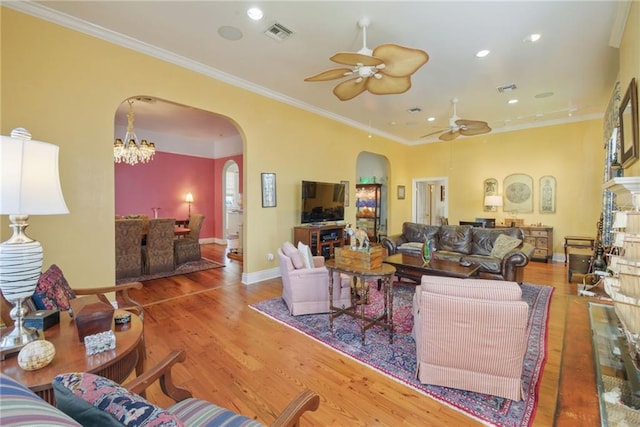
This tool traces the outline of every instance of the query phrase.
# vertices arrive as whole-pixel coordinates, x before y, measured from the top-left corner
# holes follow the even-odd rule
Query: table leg
[[[385,286],[384,284],[385,291],[385,306],[388,299],[388,311],[387,320],[390,327],[390,343],[393,343],[394,326],[393,319],[393,275],[385,277]]]
[[[333,332],[333,285],[334,287],[333,278],[333,269],[329,268],[328,267],[329,281],[329,313],[330,327],[330,331]]]
[[[361,320],[360,318],[361,323],[361,327],[362,345],[365,345],[366,323],[365,314],[365,310],[366,302],[368,299],[368,289],[365,285],[364,279],[362,276],[354,276],[354,280],[356,277],[360,283],[361,289],[361,301],[360,308]],[[355,289],[357,294],[357,281]]]
[[[564,250],[564,264],[567,265],[567,242],[565,239]]]

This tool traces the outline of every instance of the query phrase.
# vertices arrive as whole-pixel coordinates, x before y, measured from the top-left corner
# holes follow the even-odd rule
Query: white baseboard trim
[[[248,285],[256,283],[265,280],[273,279],[281,276],[280,269],[279,267],[275,267],[267,270],[263,270],[251,273],[244,273],[243,271],[242,278],[242,284]]]

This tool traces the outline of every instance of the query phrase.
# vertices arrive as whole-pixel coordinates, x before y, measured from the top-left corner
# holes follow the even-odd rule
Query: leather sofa
[[[479,278],[522,282],[524,268],[528,263],[534,251],[534,247],[524,241],[524,231],[519,228],[482,228],[465,225],[446,225],[438,226],[405,222],[401,234],[383,237],[381,241],[382,246],[386,248],[389,255],[401,253],[420,256],[424,242],[429,240],[434,251],[432,256],[437,259],[443,259],[457,262],[464,261],[469,261],[480,265]],[[501,234],[520,240],[520,244],[502,256],[497,256],[494,246],[496,241]]]

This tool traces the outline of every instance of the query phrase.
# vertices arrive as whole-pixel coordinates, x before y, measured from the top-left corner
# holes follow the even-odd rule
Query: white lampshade
[[[58,163],[58,155],[59,147],[50,143],[20,138],[25,133],[18,133],[16,128],[11,137],[1,136],[0,165],[0,187],[1,191],[0,204],[0,214],[17,215],[40,215],[65,214],[69,212],[63,197],[59,178]]]
[[[189,203],[192,203],[194,200],[193,196],[191,192],[188,192],[186,195],[185,201]]]
[[[484,204],[485,206],[498,207],[503,205],[502,200],[502,196],[498,195],[486,195],[484,199]]]

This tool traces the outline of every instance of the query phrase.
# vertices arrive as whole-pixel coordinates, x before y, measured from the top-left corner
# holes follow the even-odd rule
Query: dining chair
[[[199,241],[200,232],[204,218],[204,215],[200,214],[194,214],[190,216],[188,228],[190,229],[190,233],[182,238],[174,240],[174,255],[176,266],[191,261],[199,261],[201,258],[201,251]]]
[[[163,218],[161,219],[149,219],[148,231],[146,239],[146,245],[142,246],[143,268],[144,274],[153,274],[163,272],[171,271],[175,269],[174,256],[174,230],[175,218]]]
[[[115,242],[116,270],[116,279],[135,277],[139,277],[142,272],[142,252],[141,243],[143,228],[142,220],[138,219],[122,219],[120,220],[115,220]]]

